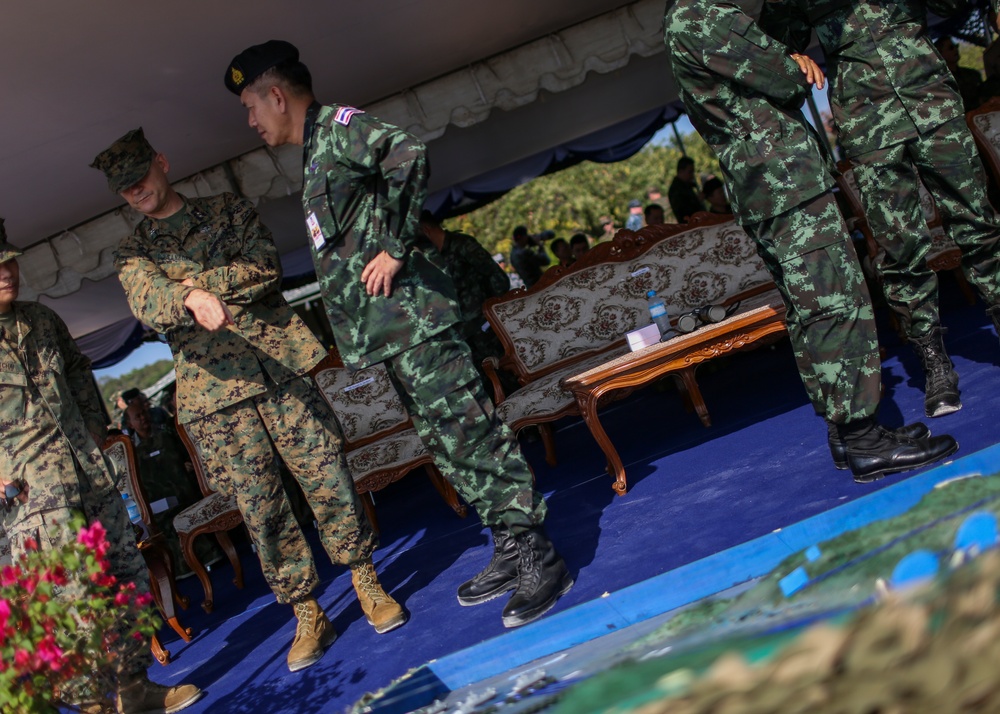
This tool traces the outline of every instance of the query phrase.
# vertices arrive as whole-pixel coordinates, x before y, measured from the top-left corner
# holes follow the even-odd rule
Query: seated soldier
[[[187,452],[171,423],[156,425],[152,421],[148,400],[133,398],[126,410],[125,417],[135,452],[138,474],[150,505],[162,499],[175,498],[177,503],[153,515],[156,525],[163,535],[173,557],[175,577],[181,578],[192,573],[181,553],[179,539],[173,525],[173,519],[177,514],[201,500],[202,494]],[[213,538],[198,538],[195,542],[195,551],[200,562],[209,565],[222,558],[222,551]]]

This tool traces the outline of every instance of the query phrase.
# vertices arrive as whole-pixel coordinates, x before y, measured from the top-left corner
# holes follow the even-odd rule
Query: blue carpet
[[[629,494],[615,497],[602,453],[578,418],[557,423],[558,467],[545,466],[540,443],[524,445],[550,509],[547,527],[578,582],[552,613],[559,613],[739,545],[917,475],[912,472],[863,486],[833,468],[825,442],[825,427],[807,403],[786,342],[726,359],[699,372],[699,381],[714,423],[708,430],[682,408],[675,391],[647,389],[608,407],[601,417],[628,471]],[[506,633],[499,620],[504,600],[464,609],[455,600],[455,588],[489,561],[491,547],[475,516],[459,520],[418,472],[376,494],[383,542],[375,557],[383,584],[411,611],[409,624],[381,637],[365,622],[345,569],[330,565],[312,532],[310,536],[322,580],[317,595],[341,636],[317,665],[296,674],[288,673],[284,659],[295,630],[290,607],[275,604],[251,552],[243,552],[247,584],[242,592],[232,587],[229,565],[215,569],[216,611],[207,616],[198,606],[202,596],[197,581],[183,580],[181,589],[192,598],[192,606],[180,619],[198,632],[192,643],[184,643],[166,629],[162,638],[176,660],[167,667],[153,666],[150,677],[165,683],[192,681],[208,691],[191,712],[320,712],[344,710],[365,693],[380,688],[414,668]],[[944,320],[951,330],[945,339],[962,379],[964,409],[928,424],[936,432],[954,434],[961,444],[957,459],[996,444],[995,414],[1000,413],[1000,355],[997,338],[981,307],[964,306],[944,285]],[[923,418],[922,374],[914,359],[889,333],[882,334],[889,353],[883,367],[886,390],[881,419],[893,426]]]

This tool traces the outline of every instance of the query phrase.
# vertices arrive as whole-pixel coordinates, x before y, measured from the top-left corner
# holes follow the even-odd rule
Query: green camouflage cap
[[[103,172],[107,177],[110,190],[117,194],[139,182],[148,172],[156,153],[144,136],[142,127],[127,133],[116,141],[107,149],[97,155],[90,166]]]
[[[4,226],[4,219],[0,217],[0,264],[22,255],[22,252],[13,246],[8,241]]]

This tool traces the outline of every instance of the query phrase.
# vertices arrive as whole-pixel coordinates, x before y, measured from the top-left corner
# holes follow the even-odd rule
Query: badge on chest
[[[310,212],[308,215],[306,220],[312,242],[315,250],[319,251],[324,246],[326,241],[321,229],[319,222],[314,212]]]

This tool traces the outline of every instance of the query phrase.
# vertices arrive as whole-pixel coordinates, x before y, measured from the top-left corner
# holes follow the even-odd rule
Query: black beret
[[[225,77],[225,86],[238,97],[246,87],[268,70],[277,65],[286,62],[297,62],[299,58],[299,53],[297,48],[289,42],[281,40],[271,40],[262,44],[251,46],[233,58],[227,69]]]

